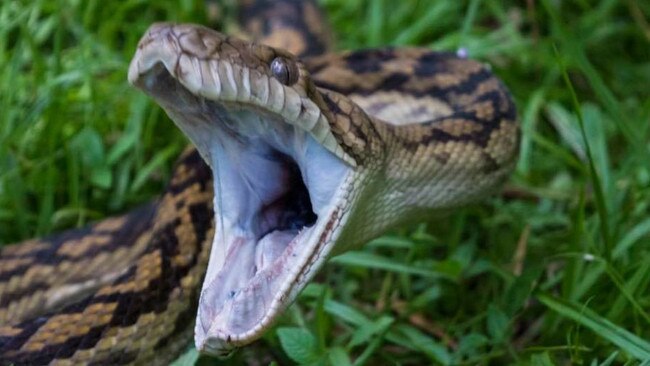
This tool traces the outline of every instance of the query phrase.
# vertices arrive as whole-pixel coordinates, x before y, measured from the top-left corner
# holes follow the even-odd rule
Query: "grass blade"
[[[557,61],[561,69],[563,78],[571,96],[571,100],[577,116],[581,134],[584,144],[587,159],[589,166],[590,178],[592,182],[594,191],[597,209],[600,220],[600,227],[601,235],[605,245],[604,256],[607,260],[611,259],[611,253],[613,246],[609,226],[608,213],[604,197],[601,181],[596,170],[592,153],[585,129],[581,108],[573,85],[569,78],[565,65],[561,60],[558,49],[554,45],[554,50]]]
[[[570,318],[585,327],[591,330],[597,335],[608,340],[627,352],[630,355],[640,360],[650,359],[650,343],[640,338],[597,314],[591,310],[578,304],[557,298],[545,293],[541,292],[536,295],[538,300],[551,309],[565,317]]]

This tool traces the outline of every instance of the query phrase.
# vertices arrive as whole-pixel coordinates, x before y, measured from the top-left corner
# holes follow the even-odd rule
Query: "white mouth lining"
[[[290,303],[288,299],[293,299],[315,273],[309,270],[313,267],[319,268],[330,252],[338,231],[332,230],[336,223],[340,221],[344,213],[338,205],[333,204],[329,207],[328,214],[318,218],[315,225],[301,233],[306,236],[302,240],[300,254],[292,260],[291,271],[285,274],[280,289],[275,292],[271,304],[265,307],[264,317],[253,328],[241,333],[234,333],[221,330],[218,323],[212,323],[206,333],[200,328],[202,319],[201,306],[198,313],[195,335],[195,340],[197,348],[202,351],[207,351],[217,354],[230,351],[236,346],[246,344],[260,336],[264,330],[270,326],[275,319]],[[345,189],[352,174],[350,170],[333,198],[333,202],[344,202],[349,195],[349,190]],[[285,252],[281,257],[292,255]],[[204,288],[208,282],[206,277]]]
[[[288,300],[293,298],[293,293],[299,291],[306,280],[297,278],[305,273],[321,259],[321,252],[326,248],[322,245],[330,240],[331,233],[323,233],[332,228],[331,221],[336,210],[335,202],[344,202],[337,197],[348,192],[344,189],[346,178],[352,170],[349,166],[321,146],[312,137],[296,127],[290,126],[298,133],[287,138],[288,142],[294,144],[288,151],[301,169],[303,181],[309,192],[313,211],[318,215],[318,219],[311,227],[305,228],[290,242],[272,264],[259,271],[241,287],[236,296],[217,305],[209,303],[210,299],[205,293],[215,282],[223,270],[229,270],[226,260],[230,250],[225,244],[232,241],[234,231],[232,222],[236,221],[225,213],[215,217],[216,231],[208,269],[204,283],[195,335],[198,348],[215,352],[232,347],[238,343],[245,343],[257,337],[288,304]],[[236,305],[235,301],[246,302],[252,287],[261,281],[259,276],[276,269],[279,261],[283,273],[276,276],[279,282],[271,285],[272,297],[267,298],[258,314],[262,317],[252,326],[235,331],[229,327],[238,315],[231,308]],[[203,148],[203,155],[207,158],[216,174],[218,170],[224,170],[224,158],[228,155],[223,148],[225,136],[205,137],[211,135],[202,131],[193,133],[186,131],[197,146],[207,146],[207,152]],[[224,182],[215,179],[215,207],[224,207],[224,196],[220,198],[216,192]],[[214,314],[201,310],[205,307],[218,307],[220,311],[215,318]],[[226,310],[234,313],[220,316]],[[225,293],[221,291],[220,298],[226,298]],[[226,177],[227,172],[221,171],[222,177]],[[241,120],[239,126],[248,122]],[[202,324],[209,324],[206,330]],[[221,140],[221,145],[213,143]]]

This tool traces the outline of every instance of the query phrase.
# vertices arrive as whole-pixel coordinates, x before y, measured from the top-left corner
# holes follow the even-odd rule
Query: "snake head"
[[[356,166],[357,162],[337,142],[336,127],[332,128],[328,119],[330,112],[304,66],[295,56],[286,51],[224,35],[205,27],[189,24],[156,23],[152,25],[141,40],[129,68],[128,77],[130,82],[153,96],[167,111],[180,109],[180,113],[187,112],[177,98],[197,99],[249,106],[276,115],[287,123],[297,126],[310,134],[315,140],[351,166]],[[171,93],[169,88],[173,86],[186,89],[182,92]],[[164,77],[172,77],[171,85],[162,81]]]
[[[288,52],[226,36],[201,26],[160,23],[151,26],[140,42],[129,69],[129,81],[152,97],[190,139],[213,170],[214,175],[216,232],[200,299],[195,334],[196,347],[201,351],[221,356],[260,337],[273,321],[292,301],[328,256],[339,233],[337,229],[347,213],[345,206],[352,198],[356,161],[337,137],[336,124],[332,124],[332,112],[324,107],[332,101],[324,101],[301,62]]]

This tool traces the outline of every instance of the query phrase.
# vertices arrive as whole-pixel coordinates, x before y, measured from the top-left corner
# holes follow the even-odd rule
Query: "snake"
[[[167,189],[158,200],[119,217],[107,219],[91,226],[2,248],[0,259],[0,358],[4,364],[159,364],[169,362],[185,350],[193,335],[198,351],[223,357],[263,336],[329,258],[355,248],[393,228],[448,212],[483,199],[500,188],[514,169],[521,135],[512,96],[487,65],[453,53],[413,47],[369,49],[325,54],[331,43],[319,9],[310,1],[247,1],[242,7],[249,38],[223,34],[199,24],[153,23],[139,42],[128,71],[128,81],[158,103],[194,146],[181,155]]]

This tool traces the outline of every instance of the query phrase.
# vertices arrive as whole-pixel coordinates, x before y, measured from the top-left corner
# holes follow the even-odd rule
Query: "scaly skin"
[[[262,270],[255,264],[252,274],[235,274],[231,265],[249,258],[238,253],[247,250],[264,255],[254,228],[243,222],[257,216],[230,216],[251,210],[228,204],[226,212],[215,206],[216,231],[226,234],[216,237],[200,304],[195,339],[200,350],[220,355],[259,338],[329,257],[362,244],[390,228],[432,214],[442,213],[480,199],[501,186],[514,167],[519,135],[514,107],[505,87],[481,63],[423,49],[375,50],[323,56],[303,62],[284,50],[250,43],[196,25],[153,24],[141,41],[129,71],[129,80],[155,99],[198,148],[216,175],[225,180],[225,192],[236,195],[246,190],[228,181],[240,172],[235,167],[219,171],[219,165],[248,164],[247,154],[269,166],[269,174],[275,172],[278,162],[267,155],[274,150],[295,159],[310,193],[320,182],[309,179],[320,169],[304,159],[303,146],[320,146],[317,155],[336,168],[327,179],[336,180],[335,191],[329,193],[325,205],[312,204],[319,219],[289,242],[281,256],[274,256],[274,264]],[[283,73],[273,71],[279,62]],[[246,180],[239,184],[256,185]]]
[[[279,55],[299,69],[299,80],[290,87],[317,120],[294,118],[296,109],[284,112],[283,121],[294,123],[293,131],[306,141],[323,140],[323,151],[343,172],[333,195],[303,241],[287,247],[276,269],[287,269],[274,279],[272,304],[248,320],[238,309],[214,321],[216,305],[208,295],[221,289],[209,287],[220,267],[208,273],[197,328],[200,349],[222,355],[259,337],[331,255],[359,245],[395,225],[473,202],[499,187],[514,165],[519,133],[510,96],[498,80],[480,63],[419,49],[361,51],[299,60],[292,55],[321,53],[329,43],[315,7],[309,2],[245,1],[243,15],[252,21],[246,23],[248,31],[269,44],[291,51],[255,46],[192,25],[183,28],[197,36],[183,41],[171,36],[167,41],[179,45],[168,54],[170,60],[181,50],[193,57],[202,52],[206,41],[233,47],[228,50],[231,70],[242,58],[269,80],[276,76],[268,69],[273,58]],[[100,223],[92,228],[74,231],[3,250],[0,256],[0,318],[0,364],[83,364],[87,363],[134,364],[164,363],[176,357],[187,343],[197,306],[196,298],[211,247],[214,219],[219,227],[219,216],[212,218],[212,182],[208,168],[194,150],[181,159],[168,190],[158,203],[120,219]],[[185,121],[178,111],[195,108],[195,101],[207,100],[192,94],[204,86],[196,83],[193,91],[179,91],[185,98],[165,106],[183,127]],[[175,85],[183,85],[198,75],[190,67]],[[207,56],[225,56],[221,48]],[[209,158],[210,142],[201,147]],[[246,318],[249,325],[235,324]],[[295,16],[290,9],[295,9],[303,15]],[[44,305],[41,299],[56,299]],[[234,270],[240,263],[228,263]]]

